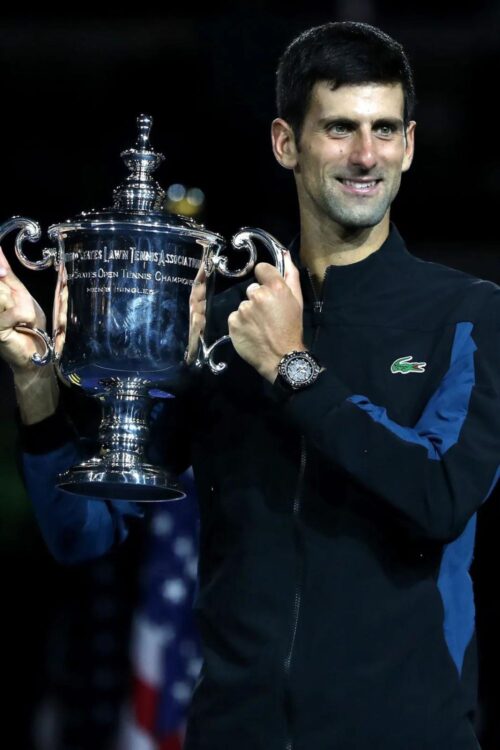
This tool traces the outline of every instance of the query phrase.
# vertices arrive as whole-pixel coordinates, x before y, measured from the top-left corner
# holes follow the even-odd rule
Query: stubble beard
[[[400,180],[396,179],[392,185],[387,182],[387,175],[381,187],[383,194],[372,198],[366,198],[346,195],[341,192],[342,188],[336,182],[324,185],[323,190],[319,192],[319,201],[315,201],[322,215],[326,215],[332,221],[347,229],[357,229],[370,228],[379,224],[386,214],[399,190]],[[388,192],[384,189],[388,187]]]
[[[376,199],[339,196],[334,190],[330,190],[323,196],[322,205],[322,209],[332,221],[348,229],[360,229],[373,227],[380,223],[384,217],[391,203],[391,199],[385,195]]]

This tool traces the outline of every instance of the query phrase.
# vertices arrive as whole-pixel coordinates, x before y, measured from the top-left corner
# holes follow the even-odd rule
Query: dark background
[[[38,220],[44,229],[83,210],[111,205],[112,190],[126,175],[118,153],[136,140],[135,117],[142,112],[153,115],[152,145],[167,157],[156,176],[163,187],[178,182],[201,188],[207,197],[203,220],[208,227],[229,237],[243,225],[262,226],[286,244],[298,228],[293,178],[273,161],[269,133],[274,107],[274,73],[278,56],[289,41],[304,28],[332,20],[363,20],[376,24],[403,43],[414,69],[418,100],[415,161],[394,204],[392,216],[413,253],[500,282],[497,214],[500,161],[496,108],[498,93],[500,2],[477,2],[462,11],[453,3],[423,1],[415,5],[359,0],[331,2],[244,2],[165,5],[163,12],[113,12],[87,6],[85,12],[52,13],[48,8],[29,14],[13,9],[0,15],[2,205],[0,222],[17,213]],[[109,737],[126,685],[127,628],[134,601],[144,533],[136,529],[129,543],[102,562],[69,571],[54,563],[44,548],[14,467],[14,400],[9,372],[0,363],[2,504],[0,527],[0,558],[2,562],[3,682],[7,689],[1,714],[3,736],[12,735],[17,750],[47,747],[42,738],[50,735],[51,712],[42,710],[63,691],[84,713],[84,721],[76,710],[63,750],[111,748]],[[498,715],[499,625],[496,542],[499,519],[498,491],[480,511],[474,573],[478,615],[481,709],[477,725],[485,750],[500,748]],[[106,661],[81,647],[91,629],[89,612],[95,599],[94,584],[104,591],[113,613],[106,626],[115,639],[105,701],[97,702],[100,681],[91,674],[79,680],[77,675],[92,661]],[[28,272],[13,260],[14,268],[50,314],[54,274]],[[13,256],[12,237],[2,243],[9,258]]]

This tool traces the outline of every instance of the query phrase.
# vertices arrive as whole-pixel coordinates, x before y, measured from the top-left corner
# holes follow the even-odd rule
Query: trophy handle
[[[7,234],[16,229],[20,230],[15,240],[15,253],[20,262],[26,267],[32,270],[42,270],[57,262],[57,250],[53,248],[47,248],[42,251],[43,257],[40,261],[30,261],[24,254],[22,247],[23,241],[36,242],[41,238],[41,229],[37,222],[23,217],[15,216],[0,226],[0,243]],[[33,363],[39,366],[45,366],[54,360],[54,348],[52,340],[44,330],[26,323],[20,323],[15,326],[16,330],[29,333],[39,338],[44,346],[43,354],[36,353],[32,355],[31,359]]]
[[[220,246],[212,259],[215,270],[225,277],[234,278],[241,278],[252,271],[257,261],[257,251],[254,243],[255,239],[259,239],[270,253],[275,265],[281,276],[284,276],[285,268],[284,254],[285,249],[273,236],[261,229],[244,227],[232,237],[232,244],[237,250],[246,249],[249,253],[249,260],[243,268],[231,272],[227,265],[228,261],[227,256],[219,254],[222,248]],[[198,366],[208,365],[212,373],[219,374],[227,368],[227,362],[214,362],[213,356],[218,346],[231,340],[229,335],[224,335],[207,347],[202,335],[200,338],[200,356],[197,361]]]
[[[33,243],[39,240],[41,236],[41,231],[40,226],[37,222],[23,217],[15,216],[0,226],[0,243],[7,234],[16,229],[20,229],[15,241],[15,253],[20,262],[26,267],[32,270],[42,270],[49,267],[57,262],[57,250],[54,248],[45,248],[42,252],[42,260],[33,262],[28,259],[23,252],[22,245],[25,240]]]
[[[44,346],[44,350],[43,354],[35,353],[31,356],[31,361],[38,366],[44,366],[51,363],[55,360],[54,353],[54,347],[52,339],[44,330],[26,323],[20,323],[15,326],[15,330],[31,334],[39,338],[42,342]]]
[[[230,341],[231,340],[229,335],[225,335],[221,337],[212,344],[207,347],[202,334],[200,337],[201,359],[200,355],[194,364],[201,368],[204,364],[208,365],[212,373],[218,374],[225,370],[227,366],[227,363],[223,362],[214,363],[213,356],[215,350],[219,345]]]
[[[245,249],[249,252],[249,260],[243,268],[234,271],[230,271],[227,266],[228,260],[226,256],[220,254],[222,247],[220,246],[214,255],[212,261],[215,268],[221,275],[231,278],[240,278],[246,275],[252,271],[256,263],[257,257],[257,252],[253,239],[259,239],[269,251],[273,259],[275,265],[281,276],[284,276],[284,248],[273,236],[261,229],[244,227],[232,237],[232,246],[238,250]]]

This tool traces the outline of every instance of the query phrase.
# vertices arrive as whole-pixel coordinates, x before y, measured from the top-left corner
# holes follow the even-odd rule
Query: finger
[[[6,257],[1,248],[0,249],[0,265],[1,271],[0,276],[3,282],[7,284],[11,289],[16,290],[25,290],[25,287],[19,279],[15,275]]]
[[[261,262],[256,265],[254,271],[255,276],[258,282],[263,285],[269,285],[275,282],[283,280],[279,272],[272,264],[266,263]]]
[[[57,300],[55,300],[54,309],[54,318],[59,329],[65,329],[67,324],[68,302],[68,292],[67,288],[61,289],[61,291]],[[37,317],[41,314],[43,317],[43,311],[35,300],[35,306]],[[44,325],[39,327],[45,327]]]
[[[11,268],[9,263],[0,245],[0,263],[3,268],[4,271],[9,269]]]
[[[13,306],[0,313],[0,331],[4,331],[13,328],[21,322],[31,325],[35,324],[34,315],[28,315],[21,321],[19,314],[19,310]]]
[[[198,286],[193,286],[191,290],[190,297],[190,303],[195,303],[206,300],[206,284],[201,284]]]
[[[193,283],[190,293],[190,302],[202,300],[206,298],[206,273],[203,265],[199,268]]]
[[[197,337],[203,332],[205,324],[205,316],[199,313],[194,312],[191,317],[191,324],[190,333]]]
[[[0,248],[0,278],[6,276],[8,271],[9,265],[1,247]]]
[[[194,361],[198,348],[201,336],[204,330],[205,324],[205,317],[195,312],[191,314],[188,345],[185,357],[187,363],[190,364]]]
[[[202,262],[196,274],[193,284],[196,286],[200,284],[203,284],[206,280],[206,275],[205,264]]]
[[[190,314],[199,314],[205,316],[206,312],[206,302],[204,299],[203,301],[197,302],[193,304],[190,304]]]
[[[239,322],[240,318],[239,317],[239,311],[235,309],[228,317],[228,325],[229,333],[231,336]]]
[[[292,292],[295,298],[302,307],[303,305],[303,298],[300,283],[300,274],[292,259],[290,252],[286,249],[283,255],[284,259],[284,278],[285,282]]]
[[[67,271],[65,266],[60,269],[57,277],[56,288],[56,293],[61,291],[67,288],[68,282]]]
[[[298,270],[296,266],[293,261],[290,251],[285,248],[283,253],[284,265],[284,276],[286,280],[287,275],[292,274],[298,274]]]
[[[8,309],[14,306],[15,303],[11,292],[9,288],[5,285],[0,285],[0,311]]]
[[[254,306],[251,301],[247,300],[243,300],[240,304],[238,308],[238,313],[246,318],[253,308],[255,310]]]
[[[261,285],[255,282],[253,282],[247,287],[246,292],[248,299],[252,299],[253,295],[254,295],[255,291],[261,288]]]

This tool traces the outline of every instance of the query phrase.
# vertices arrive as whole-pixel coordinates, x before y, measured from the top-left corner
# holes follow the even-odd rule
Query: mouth
[[[355,179],[337,178],[346,192],[357,195],[368,196],[375,194],[378,190],[378,186],[382,179]]]

